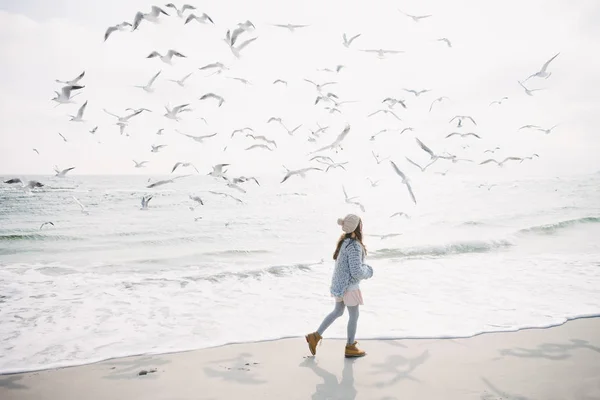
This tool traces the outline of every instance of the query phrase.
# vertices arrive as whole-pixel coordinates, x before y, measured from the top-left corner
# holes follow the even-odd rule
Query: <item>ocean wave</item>
[[[563,229],[583,224],[589,224],[600,223],[600,217],[584,217],[575,219],[567,220],[551,224],[535,226],[523,229],[522,229],[517,233],[524,234],[531,233],[552,234],[557,232]]]
[[[193,281],[209,281],[214,283],[221,282],[227,279],[236,279],[240,280],[249,279],[259,279],[262,277],[271,275],[277,277],[288,276],[298,271],[305,272],[311,271],[311,267],[320,263],[303,263],[299,264],[273,266],[261,269],[233,272],[226,272],[215,274],[200,276],[189,276],[184,278]]]
[[[61,235],[53,235],[35,234],[29,233],[31,234],[8,234],[0,235],[0,242],[5,241],[60,241],[81,240],[81,238],[69,236]]]
[[[422,257],[441,257],[454,254],[481,253],[488,252],[497,249],[509,247],[514,244],[507,240],[491,240],[489,241],[467,241],[435,246],[427,246],[403,249],[393,248],[386,248],[375,251],[369,254],[369,258],[378,259],[407,258]]]
[[[255,250],[228,249],[228,250],[217,251],[205,252],[202,254],[205,256],[222,256],[226,257],[227,256],[248,255],[263,254],[267,254],[271,251],[261,249]]]

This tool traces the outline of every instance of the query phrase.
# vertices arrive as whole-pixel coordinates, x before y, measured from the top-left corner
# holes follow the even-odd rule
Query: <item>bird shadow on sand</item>
[[[600,347],[594,346],[587,341],[578,339],[571,339],[569,343],[543,343],[532,349],[523,348],[503,349],[499,350],[499,353],[503,356],[514,356],[524,358],[542,358],[552,360],[562,360],[570,358],[572,356],[571,352],[574,350],[583,349],[587,349],[595,352],[600,353]]]
[[[375,367],[377,376],[383,376],[393,374],[392,378],[388,380],[376,383],[375,386],[379,387],[390,386],[402,380],[411,380],[417,382],[421,381],[411,375],[418,367],[426,362],[429,358],[429,354],[428,350],[424,350],[421,354],[413,358],[408,358],[398,354],[388,356],[385,362],[372,365]]]
[[[268,382],[257,378],[256,374],[251,371],[259,365],[259,363],[251,360],[252,354],[243,352],[236,357],[226,359],[216,360],[212,363],[217,365],[214,367],[204,367],[204,372],[207,377],[212,378],[219,378],[225,381],[230,381],[242,384],[263,384]]]
[[[22,375],[8,375],[6,376],[0,376],[0,388],[7,389],[27,389],[27,386],[26,386],[17,382],[22,379]]]
[[[481,377],[481,379],[484,383],[487,386],[488,390],[484,390],[480,397],[481,400],[532,400],[532,399],[521,395],[513,394],[499,388],[495,385],[485,378]]]
[[[312,400],[326,400],[335,399],[352,400],[356,399],[357,391],[354,386],[354,374],[353,367],[356,359],[345,359],[342,373],[342,377],[339,383],[336,375],[324,369],[318,365],[314,357],[307,357],[299,366],[309,368],[319,377],[324,381],[316,385],[315,390],[311,397]]]
[[[171,363],[171,361],[163,358],[150,356],[145,356],[143,357],[134,357],[126,359],[117,360],[109,362],[108,365],[111,368],[103,378],[106,379],[117,380],[138,378],[139,372],[143,370],[150,371],[164,365]],[[143,376],[144,379],[156,379],[156,374],[150,373]]]

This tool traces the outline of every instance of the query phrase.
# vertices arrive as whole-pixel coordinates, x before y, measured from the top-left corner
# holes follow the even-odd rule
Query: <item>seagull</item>
[[[251,82],[246,79],[238,77],[226,77],[226,78],[239,81],[245,85],[251,85]]]
[[[199,100],[203,100],[212,98],[218,101],[218,107],[222,107],[221,106],[225,100],[224,99],[224,98],[220,96],[213,93],[206,93],[208,94],[204,94]]]
[[[388,108],[392,109],[395,105],[400,104],[405,110],[407,107],[404,100],[397,99],[389,97],[382,101],[382,103],[386,103],[388,106]]]
[[[135,85],[135,87],[140,88],[149,93],[150,93],[154,92],[154,88],[152,86],[155,81],[162,71],[158,71],[148,82],[147,84],[143,86],[139,85]]]
[[[181,178],[187,177],[190,175],[180,175],[182,176],[177,176],[170,179],[164,180],[160,180],[153,183],[145,187],[149,188],[153,188],[156,187],[170,183],[174,183],[174,181]]]
[[[397,212],[393,214],[389,217],[392,218],[398,216],[403,216],[408,219],[410,218],[410,216],[404,212]]]
[[[322,169],[314,167],[307,167],[309,168],[305,168],[296,170],[289,170],[283,179],[280,183],[283,183],[291,177],[297,175],[298,175],[303,178],[305,178],[307,172],[313,170],[323,171]]]
[[[425,171],[429,166],[433,164],[434,161],[431,162],[424,167],[421,166],[407,157],[405,157],[408,162],[417,167],[422,171],[420,172],[425,172]]]
[[[189,9],[190,10],[195,10],[196,8],[197,7],[188,4],[184,4],[181,9],[179,9],[172,3],[168,3],[170,4],[165,5],[165,7],[169,7],[174,9],[176,11],[177,15],[179,18],[183,18],[184,16],[185,11]]]
[[[497,186],[496,184],[492,184],[488,185],[484,184],[481,184],[477,187],[479,188],[486,187],[488,191],[490,191],[492,187]]]
[[[294,30],[301,28],[307,27],[310,25],[305,25],[287,24],[272,24],[273,26],[287,29],[292,33],[296,31]]]
[[[54,226],[54,223],[50,221],[42,223],[39,229],[40,230],[46,225],[50,225]]]
[[[328,111],[331,114],[335,114],[333,113],[337,112],[341,114],[342,114],[341,110],[340,110],[336,107],[324,107],[324,109]]]
[[[275,141],[269,139],[264,136],[260,135],[246,134],[246,137],[250,137],[255,140],[261,140],[269,144],[274,145],[277,149],[277,145]]]
[[[378,186],[379,182],[380,181],[374,181],[367,177],[367,181],[368,179],[371,185],[371,187],[375,187]]]
[[[490,152],[488,153],[492,153],[492,154],[496,152],[498,150],[500,150],[500,147],[496,147],[493,149],[488,149],[484,151],[484,154]]]
[[[492,101],[489,106],[491,106],[495,104],[501,105],[504,102],[502,101],[508,100],[508,97],[502,97],[500,100]]]
[[[526,129],[536,129],[541,128],[541,127],[537,125],[533,125],[530,124],[526,125],[525,125],[519,128],[519,130]]]
[[[411,127],[405,127],[407,128],[403,128],[400,133],[401,134],[402,134],[406,131],[411,131],[411,132],[415,130],[415,128]]]
[[[147,58],[152,58],[159,57],[161,61],[169,65],[172,65],[172,59],[174,56],[184,58],[186,58],[186,56],[173,49],[171,49],[167,51],[167,52],[164,56],[159,53],[156,51],[154,51],[147,56]]]
[[[83,117],[83,115],[85,111],[85,109],[88,103],[88,101],[86,101],[78,110],[77,115],[75,116],[70,115],[71,118],[70,121],[75,122],[84,122]]]
[[[229,182],[225,185],[227,186],[234,189],[239,191],[243,193],[247,193],[247,191],[235,183],[233,182]]]
[[[557,124],[548,129],[538,128],[537,129],[537,130],[545,133],[545,134],[549,134],[560,124]]]
[[[151,151],[151,152],[156,153],[158,153],[160,149],[167,146],[167,145],[160,144],[158,145],[151,145],[152,150]]]
[[[30,190],[36,188],[40,188],[44,186],[45,185],[39,182],[40,181],[32,180],[26,181],[19,178],[13,178],[8,180],[4,181],[5,184],[15,184],[20,183],[22,188],[26,190]]]
[[[156,135],[163,135],[164,128],[160,128],[162,129],[158,129],[156,133]]]
[[[141,200],[141,210],[147,210],[150,200],[154,197],[151,195],[147,195],[149,196],[143,196]]]
[[[499,162],[497,160],[493,159],[488,159],[478,164],[481,165],[493,162],[494,163],[495,163],[500,167],[502,167],[503,166],[505,162],[513,160],[516,161],[522,161],[522,158],[518,157],[506,157],[503,161]]]
[[[432,16],[433,15],[423,15],[419,16],[411,15],[406,13],[401,10],[397,10],[399,11],[406,16],[410,18],[415,22],[419,22],[422,19],[428,18]]]
[[[142,110],[138,110],[130,114],[123,117],[117,115],[108,111],[109,110],[103,109],[104,112],[116,118],[117,118],[118,122],[116,123],[126,124],[128,123],[130,119],[138,115],[142,112]]]
[[[322,72],[339,73],[345,66],[341,64],[336,66],[335,70],[334,70],[327,68],[319,69],[316,71]]]
[[[202,199],[198,196],[195,196],[189,195],[189,199],[190,199],[197,203],[197,205],[204,205],[204,203]],[[193,211],[195,207],[191,207],[189,208]]]
[[[237,202],[241,204],[243,204],[243,202],[242,200],[231,195],[226,193],[213,191],[208,191],[208,192],[213,194],[222,196],[226,197],[231,198]]]
[[[55,165],[54,170],[56,173],[56,175],[54,176],[61,178],[65,177],[68,172],[74,169],[75,169],[75,167],[71,167],[63,170],[59,170],[57,166],[56,167]]]
[[[559,56],[560,52],[559,52],[546,62],[539,71],[533,74],[526,79],[525,78],[525,82],[531,78],[536,77],[548,79],[552,73],[547,73],[547,69],[549,65],[553,60]]]
[[[324,156],[318,155],[313,157],[308,161],[312,161],[315,160],[318,162],[333,164],[334,162],[332,158],[327,156]]]
[[[529,96],[533,96],[533,94],[534,92],[543,90],[545,90],[540,88],[538,89],[529,89],[522,83],[524,82],[518,81],[519,85],[525,90],[525,93]]]
[[[57,134],[62,138],[65,143],[67,142],[67,139],[60,133]]]
[[[287,81],[285,81],[281,79],[277,79],[271,84],[275,84],[280,83],[285,85],[286,86],[288,85]]]
[[[454,156],[449,156],[437,155],[428,147],[422,142],[417,138],[415,138],[418,144],[421,148],[423,150],[429,153],[432,162],[433,162],[439,159],[452,159],[453,157]]]
[[[344,170],[346,170],[344,166],[345,165],[349,163],[347,162],[344,162],[340,163],[329,163],[331,164],[323,163],[328,165],[325,171],[326,172],[327,172],[332,168],[341,168]]]
[[[362,49],[361,51],[370,53],[374,53],[377,54],[380,59],[384,59],[386,54],[397,54],[404,53],[404,51],[394,50],[374,49]]]
[[[448,47],[451,48],[452,48],[452,44],[450,40],[446,38],[439,38],[441,39],[437,39],[436,41],[441,42],[445,42]]]
[[[113,32],[118,31],[125,31],[127,27],[131,27],[132,25],[131,23],[127,22],[123,22],[116,25],[112,26],[110,26],[106,31],[104,37],[104,41],[106,41]]]
[[[40,155],[39,151],[35,148],[31,149],[38,154],[39,155]]]
[[[445,95],[434,100],[431,104],[429,110],[429,112],[431,112],[433,107],[435,103],[440,103],[444,100],[451,100],[447,97]]]
[[[378,135],[389,132],[398,131],[394,129],[383,129],[379,131],[378,132],[371,136],[370,140],[373,141],[375,140]]]
[[[444,137],[447,138],[451,137],[455,135],[459,135],[461,137],[473,136],[479,139],[481,139],[481,137],[475,133],[471,132],[467,133],[454,132]]]
[[[168,106],[164,106],[167,112],[164,116],[170,119],[174,120],[179,121],[179,117],[178,114],[182,112],[188,111],[192,110],[185,108],[189,106],[189,104],[184,104],[174,107],[171,110]]]
[[[237,129],[236,129],[232,132],[231,137],[232,138],[234,137],[236,133],[243,133],[247,130],[251,131],[249,132],[254,132],[254,130],[252,128],[248,127],[243,127],[245,128]],[[250,134],[246,134],[247,137]]]
[[[90,130],[89,133],[94,134],[95,134],[98,128],[98,126],[96,126]]]
[[[392,110],[386,109],[380,109],[368,115],[368,117],[370,117],[379,113],[382,112],[386,114],[389,114],[395,117],[398,121],[402,121]]]
[[[135,163],[135,168],[141,168],[145,167],[145,164],[149,162],[148,161],[144,161],[138,162],[135,160],[132,161]]]
[[[190,138],[199,143],[203,143],[203,140],[208,138],[213,137],[217,135],[217,133],[214,133],[209,135],[195,136],[183,133],[178,130],[175,130],[180,134]]]
[[[430,89],[417,90],[409,89],[404,88],[403,90],[407,92],[412,93],[416,96],[414,97],[419,97],[420,95],[431,91]]]
[[[301,124],[290,130],[290,129],[285,126],[281,121],[280,123],[284,128],[290,136],[294,136],[293,135],[298,129],[302,127],[302,124]]]
[[[533,156],[529,156],[523,157],[523,159],[519,162],[521,163],[527,159],[528,160],[533,160],[534,156],[535,158],[539,158],[539,155],[535,153],[533,154],[531,155]]]
[[[458,119],[457,127],[459,128],[462,127],[463,120],[468,119],[475,125],[477,125],[477,124],[473,118],[469,116],[461,116],[457,115],[450,120],[449,123],[451,123],[455,120]]]
[[[72,100],[80,93],[77,93],[71,96],[72,91],[84,88],[86,86],[76,86],[73,85],[69,86],[65,86],[62,88],[60,93],[55,90],[56,96],[51,100],[58,103],[58,105],[63,104],[71,104],[76,103]]]
[[[282,119],[279,117],[270,117],[268,121],[266,122],[269,123],[273,122],[277,122],[281,124],[282,124]]]
[[[81,86],[77,84],[79,83],[79,82],[85,75],[85,71],[82,72],[82,73],[75,78],[67,81],[55,80],[57,83],[61,83],[67,86]]]
[[[223,170],[223,167],[231,165],[229,164],[218,164],[212,167],[213,169],[208,175],[219,178],[224,178],[224,174],[227,172]]]
[[[268,145],[264,144],[254,144],[245,149],[246,150],[250,150],[258,148],[266,149],[270,151],[274,151]]]
[[[89,213],[84,205],[74,196],[71,197],[75,200],[75,201],[80,207],[83,214],[89,215]]]
[[[323,147],[308,154],[313,154],[319,152],[330,149],[335,149],[340,148],[341,150],[341,143],[350,131],[350,126],[351,125],[347,124],[344,129],[338,136],[335,141],[331,144]]]
[[[365,210],[364,206],[360,203],[353,200],[357,198],[355,197],[348,197],[347,193],[345,189],[344,185],[342,185],[343,192],[345,199],[345,203],[355,205],[359,207],[364,214]]]
[[[162,14],[169,16],[170,15],[159,7],[153,5],[150,13],[137,12],[134,18],[133,26],[131,31],[135,31],[139,26],[143,20],[146,20],[153,23],[158,23],[158,17]]]
[[[361,33],[357,34],[349,39],[348,38],[346,34],[347,33],[343,33],[343,37],[342,35],[343,41],[343,45],[347,48],[349,48],[354,40],[361,36]]]
[[[241,177],[233,178],[233,183],[243,183],[252,180],[259,186],[261,185],[255,177],[251,177],[239,176]]]
[[[188,162],[177,162],[173,167],[171,173],[172,173],[179,167],[192,167],[198,174],[199,172],[198,170],[192,163]]]
[[[184,25],[192,21],[193,20],[195,20],[200,23],[205,24],[206,24],[208,20],[210,23],[214,24],[214,22],[211,17],[204,13],[199,17],[192,13],[186,18]]]
[[[230,69],[223,64],[219,62],[215,62],[217,63],[211,63],[199,68],[199,70],[206,70],[215,68],[217,70],[216,74],[219,74],[226,70]]]
[[[237,47],[233,45],[229,46],[232,52],[236,58],[240,58],[240,53],[244,48],[257,39],[257,37],[254,37],[243,42],[239,45]]]
[[[403,234],[401,233],[388,233],[390,234],[378,235],[372,235],[370,236],[379,237],[381,240],[393,237],[401,236]]]
[[[390,161],[391,164],[394,170],[402,179],[402,183],[406,185],[408,191],[414,203],[417,204],[417,202],[413,192],[410,184],[409,181],[405,175],[396,165],[393,161]]]
[[[376,161],[378,165],[383,161],[387,160],[388,158],[389,160],[389,157],[383,158],[385,159],[380,159],[378,154],[377,154],[372,151],[372,154]]]
[[[327,82],[322,84],[318,84],[308,79],[304,79],[304,81],[308,82],[314,85],[317,90],[317,91],[321,92],[321,91],[324,87],[328,85],[337,84],[337,82]]]

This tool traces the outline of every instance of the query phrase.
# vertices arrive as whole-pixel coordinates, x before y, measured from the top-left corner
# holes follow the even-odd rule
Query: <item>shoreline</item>
[[[54,399],[129,399],[140,398],[155,400],[260,398],[265,399],[397,399],[411,398],[461,400],[530,399],[558,400],[573,399],[600,400],[600,317],[577,318],[551,328],[532,328],[518,331],[481,334],[470,338],[450,339],[362,340],[359,345],[367,351],[367,357],[359,359],[345,359],[343,355],[344,340],[325,338],[315,357],[310,356],[304,337],[230,345],[169,354],[123,357],[85,365],[0,376],[0,396],[3,400]]]
[[[62,369],[83,367],[125,358],[136,357],[171,355],[221,348],[229,346],[242,345],[248,345],[268,343],[285,340],[298,339],[304,340],[304,335],[300,336],[289,336],[251,341],[240,341],[230,342],[213,346],[202,347],[198,347],[187,349],[178,349],[170,351],[145,352],[133,354],[122,355],[91,361],[67,365],[51,366],[33,369],[25,369],[6,372],[0,372],[0,377],[13,375],[33,373]],[[496,330],[479,332],[469,335],[423,336],[388,337],[366,338],[361,338],[361,342],[382,341],[400,341],[423,340],[446,340],[469,339],[484,335],[515,333],[532,330],[547,330],[562,326],[572,321],[591,319],[598,319],[600,325],[600,313],[597,314],[593,313],[574,317],[568,317],[562,322],[544,326],[533,326],[504,330]],[[332,337],[328,340],[343,340],[342,338]]]

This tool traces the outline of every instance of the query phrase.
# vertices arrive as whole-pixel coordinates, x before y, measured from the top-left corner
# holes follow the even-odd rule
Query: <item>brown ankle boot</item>
[[[312,355],[316,355],[316,349],[317,345],[320,341],[322,339],[321,335],[317,332],[313,332],[305,336],[307,342],[309,347],[309,349]]]
[[[345,348],[345,357],[349,358],[356,357],[362,357],[366,355],[365,351],[361,350],[357,347],[357,343],[356,341],[352,344],[347,344]]]

